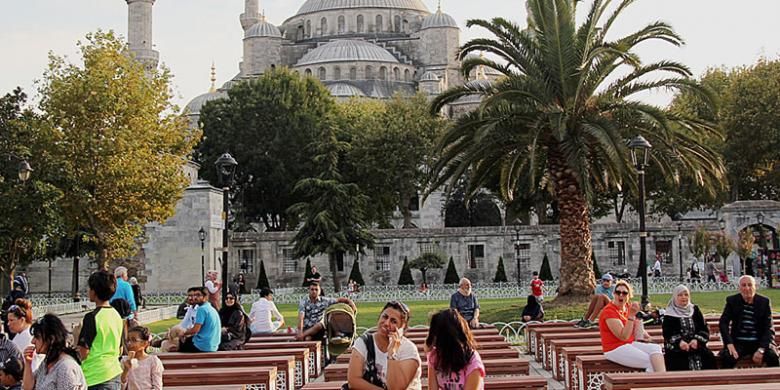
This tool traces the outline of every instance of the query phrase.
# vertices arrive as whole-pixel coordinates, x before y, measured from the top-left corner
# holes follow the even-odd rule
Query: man
[[[77,344],[82,361],[81,367],[89,390],[110,390],[119,389],[121,384],[120,379],[122,369],[119,360],[123,343],[124,327],[124,322],[117,311],[110,305],[109,301],[116,292],[117,284],[115,276],[106,271],[101,270],[94,273],[88,279],[88,292],[89,300],[95,303],[95,310],[85,315]]]
[[[530,284],[532,293],[540,304],[543,300],[543,292],[544,282],[539,278],[539,274],[537,271],[533,271],[532,275],[532,279]]]
[[[705,272],[707,276],[707,281],[710,282],[716,282],[716,272],[719,276],[720,272],[720,271],[716,266],[713,259],[711,258],[710,258],[705,265]]]
[[[756,283],[754,277],[744,274],[739,280],[739,293],[728,297],[719,324],[722,342],[726,346],[720,355],[723,368],[733,368],[741,357],[748,357],[756,364],[764,363],[770,367],[779,367],[777,348],[774,339],[775,334],[773,324],[771,304],[769,298],[756,293]]]
[[[656,277],[661,277],[662,266],[661,264],[660,257],[656,255],[656,259],[652,269],[653,276]]]
[[[208,292],[205,287],[191,287],[188,291],[188,297],[191,292],[198,307],[195,316],[194,325],[190,328],[186,330],[180,343],[179,352],[213,352],[217,351],[221,338],[221,321],[218,313],[208,301]]]
[[[252,306],[249,316],[251,323],[250,327],[253,335],[264,335],[271,334],[280,328],[284,325],[284,318],[279,312],[273,300],[273,291],[269,288],[265,287],[260,290],[260,298]]]
[[[577,328],[594,328],[598,326],[596,319],[599,315],[601,311],[613,298],[614,289],[612,276],[608,273],[602,276],[600,284],[596,286],[594,293],[591,297],[589,306],[585,314],[581,320],[574,325]]]
[[[182,320],[179,325],[181,327],[186,330],[194,327],[197,310],[199,306],[198,299],[200,292],[195,288],[189,288],[187,294],[187,305],[185,309],[185,313]]]
[[[130,309],[130,315],[126,318],[129,320],[135,318],[137,315],[137,307],[131,285],[127,282],[128,276],[128,271],[126,267],[120,266],[114,269],[114,275],[116,279],[116,291],[110,299],[108,303],[112,303],[118,299],[124,299],[127,303]]]
[[[210,270],[207,272],[205,286],[208,294],[207,299],[210,304],[214,309],[218,311],[221,306],[221,290],[222,286],[221,282],[218,277],[218,272],[215,270]]]
[[[470,280],[466,278],[462,278],[459,283],[459,289],[451,297],[450,304],[450,308],[457,310],[468,323],[470,328],[475,329],[480,327],[479,320],[479,303],[472,291],[472,286]]]
[[[309,293],[308,297],[300,301],[298,311],[298,331],[295,338],[299,341],[304,340],[322,340],[325,335],[325,328],[323,320],[325,309],[331,305],[338,303],[345,303],[350,305],[356,313],[356,306],[350,299],[341,297],[337,299],[328,297],[321,296],[321,290],[319,282],[312,282],[308,288]]]
[[[305,282],[306,286],[310,286],[313,283],[321,283],[321,275],[318,271],[317,267],[313,265],[311,268],[311,273],[312,273],[310,277],[305,279]]]

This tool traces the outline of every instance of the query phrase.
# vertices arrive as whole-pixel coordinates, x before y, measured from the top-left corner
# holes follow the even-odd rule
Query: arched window
[[[341,72],[340,67],[336,66],[333,71],[333,79],[336,80],[340,80],[341,78]]]
[[[305,36],[306,38],[310,38],[312,35],[312,27],[311,20],[307,20],[306,23],[305,32]]]
[[[402,31],[405,32],[409,31],[409,21],[405,19],[403,20]]]
[[[305,29],[303,25],[302,25],[298,27],[296,36],[296,40],[301,40],[305,38]]]
[[[363,33],[364,31],[364,19],[363,15],[359,15],[358,14],[356,24],[357,22],[357,32],[359,33]]]
[[[384,30],[383,23],[383,19],[382,15],[378,15],[376,16],[375,27],[375,31],[377,32],[381,32]]]
[[[370,65],[365,67],[365,79],[369,80],[374,79],[373,70],[373,69]]]
[[[304,74],[306,76],[312,76],[312,72],[311,69],[307,69],[309,68],[305,69]]]
[[[338,18],[338,33],[340,34],[344,34],[346,31],[345,21],[345,17],[342,15],[341,14]]]
[[[404,81],[409,83],[411,75],[409,70],[407,68],[404,72]]]
[[[383,66],[380,68],[379,75],[379,79],[382,80],[387,80],[387,68]]]
[[[324,67],[320,67],[318,70],[318,76],[320,80],[326,80],[326,70]]]
[[[393,70],[394,80],[396,81],[400,81],[400,69],[396,67]]]
[[[394,31],[396,32],[400,32],[401,30],[401,17],[398,15],[397,14],[394,18]]]
[[[325,36],[328,32],[328,24],[327,19],[323,17],[321,20],[321,25],[320,27],[321,31],[321,35]]]
[[[357,78],[357,68],[355,67],[351,67],[349,71],[349,79],[352,80],[356,80]]]

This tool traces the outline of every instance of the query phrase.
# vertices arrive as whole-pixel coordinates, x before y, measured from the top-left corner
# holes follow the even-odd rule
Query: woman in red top
[[[661,345],[635,341],[635,335],[639,335],[645,340],[650,341],[650,337],[641,326],[641,322],[637,320],[636,315],[639,310],[639,303],[630,301],[633,295],[633,291],[630,285],[625,281],[619,280],[615,287],[613,300],[605,306],[600,315],[599,326],[603,352],[607,360],[632,368],[642,368],[649,372],[666,372]]]

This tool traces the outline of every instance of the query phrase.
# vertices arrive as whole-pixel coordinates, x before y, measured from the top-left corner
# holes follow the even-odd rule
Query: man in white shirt
[[[187,304],[186,311],[185,315],[179,325],[179,326],[185,330],[192,328],[194,326],[196,313],[198,306],[195,301],[195,291],[188,291],[187,298]]]
[[[252,321],[250,327],[253,335],[265,335],[273,333],[284,325],[284,319],[278,310],[273,300],[273,291],[265,286],[260,292],[260,297],[258,301],[253,304],[249,316]]]

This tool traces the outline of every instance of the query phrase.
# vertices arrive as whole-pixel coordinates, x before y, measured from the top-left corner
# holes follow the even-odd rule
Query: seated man
[[[613,299],[614,286],[613,285],[613,277],[607,273],[602,276],[600,284],[596,286],[594,294],[591,298],[589,306],[583,318],[577,323],[574,326],[578,328],[594,328],[598,327],[598,323],[595,321],[604,307]]]
[[[345,303],[351,305],[353,310],[357,311],[355,304],[349,298],[333,298],[321,296],[321,288],[319,282],[312,282],[309,286],[309,296],[300,301],[298,312],[298,331],[296,335],[296,340],[323,340],[325,333],[325,326],[323,320],[325,309],[331,305],[337,303]]]
[[[450,308],[457,310],[468,323],[470,328],[474,329],[480,327],[479,320],[479,313],[480,313],[478,300],[472,291],[472,286],[470,280],[466,278],[462,278],[459,283],[459,288],[451,297],[450,304]]]
[[[748,357],[756,364],[764,363],[769,367],[779,367],[777,348],[774,339],[775,334],[773,326],[772,312],[770,301],[767,297],[757,294],[755,279],[748,275],[743,275],[739,280],[739,289],[740,293],[727,297],[725,307],[719,322],[722,343],[727,347],[720,354],[723,368],[733,368],[741,357]]]
[[[216,352],[221,340],[221,322],[218,312],[211,305],[208,301],[208,290],[204,287],[193,287],[189,289],[188,294],[192,293],[195,302],[198,306],[195,315],[194,325],[190,328],[186,330],[180,343],[179,352]]]
[[[284,325],[284,318],[279,312],[273,300],[273,291],[269,288],[265,287],[260,290],[260,298],[252,305],[249,317],[251,320],[250,328],[253,335],[264,335],[271,334]]]

